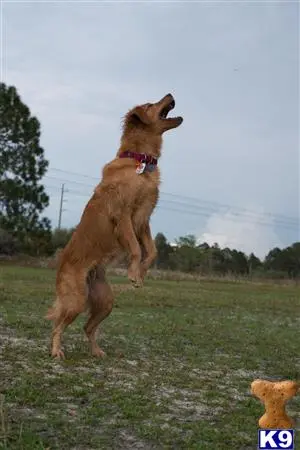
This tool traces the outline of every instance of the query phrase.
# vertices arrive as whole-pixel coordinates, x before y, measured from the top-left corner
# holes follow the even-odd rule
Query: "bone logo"
[[[294,450],[294,430],[292,429],[294,425],[294,420],[287,415],[285,408],[286,404],[291,398],[295,396],[299,388],[299,383],[292,381],[273,382],[264,380],[257,379],[252,382],[251,387],[251,393],[259,399],[264,404],[265,412],[259,419],[258,424],[261,429],[258,432],[258,450],[262,449],[266,450],[273,449],[281,449]]]

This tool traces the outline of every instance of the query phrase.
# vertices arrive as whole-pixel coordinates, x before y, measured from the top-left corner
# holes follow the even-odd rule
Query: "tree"
[[[250,276],[254,272],[261,268],[263,264],[262,263],[258,257],[257,258],[253,252],[249,255],[248,262],[248,264]]]
[[[290,247],[289,247],[291,254],[291,261],[290,274],[294,277],[299,277],[300,275],[300,242],[296,242]]]
[[[0,227],[9,231],[26,245],[37,237],[43,240],[51,240],[50,221],[46,218],[40,218],[41,212],[48,206],[49,198],[40,182],[41,178],[45,175],[49,163],[44,156],[44,151],[39,142],[40,138],[40,124],[36,117],[31,116],[30,110],[22,101],[15,87],[0,83]]]
[[[53,231],[52,236],[52,245],[55,252],[58,248],[64,248],[70,239],[75,229],[76,228],[71,228],[69,229],[65,228],[61,228],[59,229],[57,228]]]
[[[192,235],[189,234],[189,235],[179,237],[176,241],[176,243],[178,246],[179,247],[183,246],[194,247],[192,248],[196,247],[197,240],[196,236]]]
[[[232,262],[231,269],[233,273],[237,274],[244,275],[248,274],[249,270],[248,261],[247,257],[242,251],[232,250]]]
[[[293,245],[283,249],[275,248],[271,250],[268,254],[265,259],[265,266],[266,270],[270,272],[270,271],[287,274],[290,277],[298,277],[300,274],[300,243],[296,241]]]
[[[18,252],[19,250],[19,244],[16,238],[15,238],[7,231],[0,228],[0,255],[12,255]]]
[[[212,261],[211,254],[211,250],[209,245],[205,242],[197,245],[197,247],[199,255],[198,267],[198,271],[202,274],[208,274],[211,270],[211,259]]]
[[[223,273],[224,271],[224,257],[221,249],[218,243],[214,243],[210,249],[209,252],[209,270],[210,272]]]
[[[196,246],[197,240],[194,235],[187,235],[179,237],[176,241],[177,246],[176,250],[173,254],[170,259],[170,265],[172,269],[177,270],[184,272],[194,272],[198,270],[200,261],[200,251]]]
[[[172,253],[172,247],[171,247],[163,233],[157,233],[156,237],[155,238],[155,243],[157,251],[157,253],[156,264],[158,269],[168,269],[170,265],[170,256]]]

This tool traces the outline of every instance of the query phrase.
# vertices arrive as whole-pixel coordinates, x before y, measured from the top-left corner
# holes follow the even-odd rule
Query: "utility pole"
[[[63,182],[61,189],[61,194],[60,203],[59,214],[58,225],[58,229],[62,228],[61,227],[62,212],[64,211],[63,207],[64,197],[65,190],[64,186],[65,186]]]

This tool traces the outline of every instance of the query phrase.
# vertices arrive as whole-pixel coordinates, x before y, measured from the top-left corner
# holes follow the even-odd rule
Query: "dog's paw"
[[[143,284],[143,280],[142,278],[139,270],[133,271],[129,269],[128,272],[128,277],[131,282],[133,287],[138,288],[142,286]]]
[[[138,277],[140,278],[132,279],[130,279],[131,282],[133,287],[135,288],[139,288],[143,286],[143,282],[142,278]]]
[[[100,347],[95,347],[94,349],[93,347],[91,354],[92,352],[92,356],[99,358],[105,357],[106,355],[106,354],[102,349],[101,351]]]
[[[65,359],[65,357],[64,352],[60,349],[56,350],[53,350],[51,353],[52,358],[59,360]]]

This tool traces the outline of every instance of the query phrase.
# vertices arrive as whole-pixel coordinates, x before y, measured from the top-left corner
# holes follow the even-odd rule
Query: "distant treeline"
[[[281,278],[296,278],[300,277],[300,242],[297,242],[290,246],[282,249],[276,247],[269,251],[264,260],[260,260],[254,253],[247,255],[241,251],[235,249],[225,248],[220,248],[218,244],[210,246],[206,243],[197,244],[197,240],[195,236],[189,235],[179,238],[176,242],[176,246],[170,245],[166,238],[162,233],[158,233],[155,239],[158,252],[156,263],[157,269],[174,270],[184,272],[203,274],[227,275],[228,274],[260,277]]]
[[[216,244],[210,246],[206,243],[198,244],[195,236],[189,235],[177,238],[175,245],[171,245],[163,233],[158,233],[155,238],[158,254],[154,266],[157,270],[166,270],[177,271],[202,275],[230,275],[272,278],[300,278],[300,241],[284,249],[276,248],[269,251],[264,260],[259,259],[254,253],[247,255],[243,252],[235,249],[221,248]],[[23,239],[21,243],[6,230],[0,229],[0,255],[14,255],[20,253],[25,253],[35,256],[53,256],[57,250],[63,248],[70,238],[74,229],[71,229],[56,229],[52,232],[38,236]],[[126,266],[126,261],[124,260],[121,266]]]

